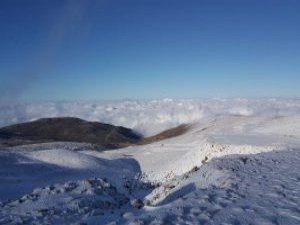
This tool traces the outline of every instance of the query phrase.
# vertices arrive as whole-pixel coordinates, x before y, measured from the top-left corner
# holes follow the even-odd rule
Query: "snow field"
[[[188,132],[180,136],[143,146],[133,146],[112,151],[95,152],[92,146],[73,143],[57,143],[15,147],[0,150],[0,224],[182,224],[261,224],[292,225],[300,223],[300,120],[299,101],[295,99],[265,99],[249,100],[245,99],[179,100],[166,99],[146,102],[131,101],[108,103],[86,103],[82,109],[75,103],[57,103],[27,104],[10,109],[10,112],[16,112],[16,121],[39,117],[45,108],[51,106],[49,116],[66,115],[78,116],[88,119],[94,119],[103,122],[113,122],[135,128],[146,135],[182,123],[191,123],[192,127]],[[11,123],[12,114],[5,114],[5,110],[0,112],[6,116],[6,123]]]

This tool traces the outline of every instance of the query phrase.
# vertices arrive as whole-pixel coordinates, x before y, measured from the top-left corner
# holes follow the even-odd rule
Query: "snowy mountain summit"
[[[97,103],[89,106],[94,109],[93,116],[100,109],[99,118],[104,115],[101,110],[111,108],[106,112],[104,121],[119,121],[118,125],[134,128],[148,137],[136,144],[109,151],[96,151],[81,143],[69,142],[36,143],[24,146],[0,147],[0,224],[207,224],[211,225],[216,224],[274,224],[291,225],[300,224],[300,101],[296,99],[267,99],[251,100],[241,99],[235,100],[213,99],[204,101],[188,100],[161,100],[144,102]],[[83,113],[81,117],[90,117],[79,107],[75,114]],[[162,132],[159,136],[152,136],[154,131]],[[152,118],[152,127],[146,118]],[[181,122],[188,125],[178,126]],[[23,114],[22,118],[31,116]]]

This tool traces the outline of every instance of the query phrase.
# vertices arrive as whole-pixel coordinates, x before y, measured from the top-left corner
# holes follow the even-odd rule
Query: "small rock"
[[[204,164],[207,163],[208,157],[206,155],[205,158],[201,161],[203,165]]]
[[[151,205],[151,201],[149,199],[145,199],[143,203],[145,204],[143,205],[150,206]]]
[[[55,186],[53,185],[51,185],[47,187],[46,186],[46,190],[51,191],[55,189]]]
[[[64,187],[65,191],[68,192],[69,192],[75,189],[76,187],[77,189],[78,184],[74,182],[69,182],[65,184]]]
[[[134,199],[130,201],[132,207],[139,209],[143,207],[144,205],[143,201],[140,199]]]
[[[168,184],[164,186],[165,191],[170,191],[170,190],[175,188],[176,186],[173,184]]]
[[[191,172],[195,172],[199,170],[199,167],[195,166],[194,166],[191,171]]]

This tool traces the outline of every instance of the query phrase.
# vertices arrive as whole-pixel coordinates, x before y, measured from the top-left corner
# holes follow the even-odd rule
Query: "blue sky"
[[[0,4],[0,83],[1,98],[7,100],[92,100],[134,98],[132,99],[175,97],[245,97],[289,96],[300,97],[300,1],[294,0],[279,1],[275,0],[208,0],[204,1],[170,0],[89,0],[26,0],[3,0]]]

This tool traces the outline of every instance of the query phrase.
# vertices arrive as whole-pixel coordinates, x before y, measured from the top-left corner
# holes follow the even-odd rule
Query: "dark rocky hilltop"
[[[131,129],[120,126],[116,126],[97,122],[90,122],[78,118],[68,117],[61,117],[57,118],[45,118],[30,122],[22,123],[1,128],[0,129],[0,146],[7,146],[5,147],[32,144],[58,142],[72,142],[92,144],[98,149],[113,149],[125,147],[133,145],[141,145],[148,144],[177,136],[185,133],[190,127],[189,125],[182,125],[169,129],[150,137],[143,137],[137,134]]]
[[[99,148],[112,149],[123,147],[134,144],[140,141],[143,138],[130,129],[124,127],[111,125],[97,122],[89,122],[81,119],[69,117],[64,117],[60,118],[48,118],[40,119],[35,121],[13,125],[0,128],[0,144],[6,146],[10,146],[52,142],[74,142],[89,143],[97,145]]]

